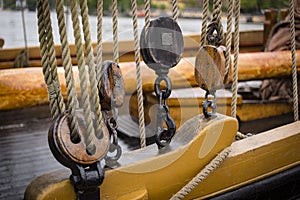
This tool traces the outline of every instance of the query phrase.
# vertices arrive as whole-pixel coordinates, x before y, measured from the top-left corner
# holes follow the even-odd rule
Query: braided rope
[[[203,9],[202,26],[201,32],[200,45],[201,47],[205,45],[206,43],[206,36],[207,26],[209,6],[209,0],[204,0],[203,3]]]
[[[231,151],[231,147],[227,147],[214,158],[209,164],[205,166],[205,168],[200,171],[194,178],[179,191],[173,196],[172,196],[171,200],[180,200],[184,198],[209,175],[223,163],[223,162],[228,156]]]
[[[42,66],[42,70],[44,75],[44,79],[47,85],[48,89],[48,95],[50,103],[49,108],[50,106],[51,117],[56,118],[59,114],[59,110],[57,105],[56,96],[55,97],[51,94],[50,96],[50,92],[54,91],[49,91],[49,87],[53,87],[52,80],[52,75],[51,75],[49,67],[50,67],[49,62],[48,53],[47,42],[47,38],[45,26],[45,23],[47,23],[44,18],[45,8],[45,7],[44,3],[48,1],[37,0],[37,4],[38,25],[39,39],[40,45]]]
[[[117,0],[112,0],[113,23],[113,51],[114,61],[115,63],[119,63],[119,54],[118,37],[118,13],[117,4]]]
[[[290,21],[291,39],[291,44],[292,62],[292,73],[293,91],[293,98],[294,116],[294,120],[297,121],[299,120],[298,111],[298,97],[297,75],[296,55],[295,34],[295,29],[294,10],[294,1],[292,0],[289,1],[290,13]]]
[[[146,135],[145,131],[144,114],[143,98],[142,83],[141,73],[140,60],[140,54],[139,39],[138,32],[137,13],[137,5],[136,0],[132,0],[132,15],[133,21],[134,41],[134,46],[135,58],[136,66],[137,86],[138,104],[139,120],[140,140],[140,144],[142,148],[146,146]]]
[[[56,10],[60,36],[62,52],[62,64],[64,68],[65,72],[65,76],[68,96],[67,96],[69,116],[71,136],[71,140],[73,141],[77,141],[81,138],[79,138],[78,129],[78,121],[76,116],[75,115],[75,111],[77,107],[78,103],[77,98],[75,84],[73,76],[72,66],[70,52],[67,36],[64,11],[63,2],[64,1],[56,1]]]
[[[226,43],[225,60],[225,77],[227,76],[229,71],[230,65],[231,46],[232,36],[232,29],[233,11],[233,0],[229,0],[227,22],[226,39]]]
[[[231,105],[231,115],[232,117],[236,118],[237,99],[238,80],[238,65],[239,47],[239,24],[240,6],[240,2],[239,0],[235,0],[234,7],[235,26],[234,35],[234,58],[233,77],[232,91],[233,93]]]
[[[173,18],[176,22],[178,19],[179,14],[178,5],[178,0],[172,0],[172,10]]]
[[[83,30],[85,42],[85,46],[87,58],[89,77],[91,92],[91,96],[94,108],[95,116],[97,123],[95,123],[96,135],[99,138],[102,134],[102,129],[101,131],[103,120],[102,122],[102,117],[100,101],[98,94],[97,82],[96,77],[94,58],[92,47],[92,43],[91,38],[89,20],[88,15],[88,11],[87,0],[82,0],[78,2],[80,2],[82,21]]]
[[[86,145],[86,148],[89,153],[92,153],[94,149],[95,145],[94,144],[94,136],[95,132],[94,131],[92,118],[90,104],[89,99],[88,86],[86,81],[85,80],[87,76],[87,73],[85,67],[85,63],[84,59],[82,43],[81,42],[82,40],[80,30],[78,15],[77,10],[78,6],[77,1],[73,0],[75,1],[71,1],[71,10],[75,42],[76,50],[76,54],[78,62],[79,75],[81,91],[81,97],[83,105],[83,108],[86,125],[86,134],[84,137],[84,141]]]
[[[97,21],[98,19],[97,28],[97,55],[96,60],[97,58],[97,63],[96,72],[97,82],[100,83],[101,79],[101,73],[103,58],[102,59],[103,55],[102,33],[103,21],[103,0],[98,0],[97,10],[98,14]]]

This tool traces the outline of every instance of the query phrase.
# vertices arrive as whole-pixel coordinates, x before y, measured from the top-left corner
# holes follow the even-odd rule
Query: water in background
[[[20,11],[0,11],[0,38],[3,38],[5,41],[4,48],[24,47],[25,43],[24,42],[22,20]],[[25,20],[26,26],[27,40],[28,46],[39,46],[38,36],[37,12],[30,12],[26,10],[25,13]],[[119,33],[119,40],[133,40],[132,22],[131,18],[119,17],[118,31]],[[179,19],[179,24],[182,30],[183,34],[188,34],[199,33],[201,29],[201,19]],[[112,17],[103,17],[103,41],[112,41]],[[91,27],[91,31],[92,41],[95,42],[97,41],[97,16],[90,16],[89,18]],[[55,44],[60,44],[59,37],[56,15],[53,11],[51,17],[54,33],[54,40]],[[240,23],[240,30],[259,30],[263,29],[263,24]],[[74,43],[74,39],[73,35],[71,18],[69,15],[68,24],[68,29],[67,29],[69,41],[70,43]],[[141,31],[144,25],[144,18],[138,18],[138,23],[139,31]],[[226,23],[224,23],[224,30],[226,30]]]

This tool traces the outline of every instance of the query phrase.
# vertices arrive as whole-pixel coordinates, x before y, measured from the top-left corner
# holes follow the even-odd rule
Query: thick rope
[[[299,120],[298,111],[298,97],[297,74],[296,55],[295,35],[295,29],[294,10],[294,1],[292,0],[289,1],[290,11],[290,21],[291,39],[291,44],[292,62],[292,73],[293,91],[293,98],[294,116],[294,120],[297,121]]]
[[[103,0],[98,0],[97,9],[98,16],[97,17],[97,58],[96,56],[97,61],[97,65],[96,70],[97,68],[96,74],[97,80],[100,85],[101,77],[102,66],[103,58],[103,49],[102,34],[103,20]]]
[[[231,147],[227,147],[220,153],[207,165],[206,165],[204,169],[199,172],[194,178],[179,191],[173,196],[172,196],[171,200],[180,200],[184,198],[196,187],[207,177],[216,169],[219,167],[228,156],[231,151]]]
[[[138,31],[137,12],[137,5],[136,0],[132,0],[132,16],[133,22],[134,42],[134,46],[135,58],[136,66],[137,86],[138,106],[139,120],[140,140],[140,144],[142,148],[146,146],[146,135],[145,131],[144,114],[143,96],[142,85],[141,71],[140,62],[140,51],[139,40]]]
[[[112,7],[113,23],[113,51],[114,61],[115,63],[119,63],[119,54],[118,37],[118,13],[117,4],[117,0],[112,0]]]
[[[46,28],[47,36],[47,43],[49,62],[51,71],[53,82],[54,82],[58,85],[55,88],[59,89],[56,92],[58,101],[59,113],[63,113],[65,110],[65,106],[61,92],[60,88],[59,79],[58,81],[57,67],[56,56],[54,43],[53,38],[51,22],[50,15],[50,10],[49,3],[46,1],[44,1],[44,11],[45,9],[44,17],[47,23],[44,24]]]
[[[84,114],[86,125],[86,133],[84,137],[84,141],[86,146],[87,152],[92,153],[95,147],[94,142],[94,137],[95,133],[94,129],[93,124],[89,99],[88,86],[86,81],[87,75],[87,73],[85,67],[84,55],[83,53],[82,40],[80,30],[78,15],[77,11],[78,5],[76,0],[72,0],[71,3],[71,10],[75,42],[76,50],[76,54],[78,62],[79,75],[81,91],[81,96],[83,107]]]
[[[235,24],[234,37],[234,58],[233,77],[232,91],[233,93],[231,105],[231,115],[232,117],[236,118],[237,99],[238,80],[238,65],[239,47],[239,25],[240,7],[240,2],[239,0],[235,0],[234,7]]]
[[[172,0],[172,10],[173,18],[176,22],[178,19],[179,14],[178,5],[178,0]]]
[[[68,107],[70,131],[71,131],[71,140],[76,142],[76,141],[80,140],[78,132],[78,121],[76,116],[75,115],[75,111],[78,106],[75,84],[73,76],[72,65],[69,46],[68,41],[66,29],[65,18],[64,12],[63,1],[59,1],[57,0],[56,3],[56,10],[60,36],[62,52],[62,64],[64,68],[65,72],[65,76],[67,89],[67,98],[68,104],[67,102]]]
[[[202,23],[201,36],[200,41],[200,45],[201,47],[205,45],[206,43],[206,36],[207,26],[208,18],[209,4],[209,0],[204,0],[203,3],[203,10]]]
[[[226,39],[226,43],[225,60],[225,77],[227,77],[229,72],[230,64],[231,47],[232,35],[232,30],[233,12],[233,4],[234,0],[229,0],[228,5],[228,11],[227,22]]]
[[[88,15],[88,11],[87,0],[82,0],[78,2],[80,2],[82,21],[83,30],[85,42],[85,47],[86,51],[88,68],[90,85],[91,91],[92,104],[94,107],[95,116],[97,123],[95,123],[95,129],[97,138],[101,137],[102,133],[102,122],[103,124],[102,117],[100,101],[98,93],[98,89],[97,87],[98,83],[96,79],[96,73],[95,68],[94,57],[92,48],[92,44],[90,30],[89,20]]]
[[[54,119],[55,118],[59,116],[60,112],[57,101],[57,92],[56,94],[57,83],[55,84],[52,79],[51,69],[50,67],[47,44],[47,34],[46,23],[52,23],[49,21],[45,21],[47,20],[44,16],[45,13],[50,11],[47,7],[47,1],[38,0],[37,3],[38,26],[38,28],[40,45],[42,66],[42,70],[44,75],[44,79],[46,83],[48,90],[48,96],[50,104],[49,106],[50,108],[51,115]]]

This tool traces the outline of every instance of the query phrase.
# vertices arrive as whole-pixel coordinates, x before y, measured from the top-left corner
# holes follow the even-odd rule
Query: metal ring
[[[162,99],[166,100],[171,94],[172,84],[170,78],[167,76],[158,76],[155,81],[154,87],[155,89],[155,94],[158,96],[162,95]],[[160,86],[162,81],[165,81],[166,83],[166,89],[164,90],[160,90]]]

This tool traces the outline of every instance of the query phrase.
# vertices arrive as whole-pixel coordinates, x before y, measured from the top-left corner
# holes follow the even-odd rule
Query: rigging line
[[[87,151],[91,153],[93,152],[95,147],[94,143],[94,139],[95,133],[93,123],[89,98],[88,87],[86,79],[87,75],[85,64],[84,56],[83,52],[82,41],[81,33],[79,23],[78,15],[77,11],[78,5],[76,0],[72,0],[70,5],[71,7],[72,22],[73,26],[76,50],[76,55],[78,62],[79,77],[81,90],[81,98],[83,106],[83,111],[86,124],[86,130],[84,136],[84,142],[86,146]]]
[[[213,17],[212,21],[214,21],[218,23],[219,35],[220,36],[219,43],[221,44],[223,40],[223,26],[221,21],[222,9],[222,1],[220,0],[214,0],[214,8]]]
[[[97,7],[97,14],[98,12],[97,21],[97,55],[96,60],[97,58],[96,75],[98,84],[101,85],[100,80],[101,82],[101,75],[103,58],[103,50],[102,37],[103,17],[103,0],[98,0]]]
[[[176,22],[178,19],[179,14],[178,5],[178,0],[172,0],[172,10],[173,18]]]
[[[231,116],[235,118],[236,118],[237,97],[238,81],[238,65],[239,47],[239,25],[240,7],[240,2],[239,0],[235,0],[234,7],[235,26],[234,33],[234,59],[233,76],[232,93],[233,91],[231,106]]]
[[[232,34],[232,30],[233,12],[233,6],[234,0],[229,0],[228,5],[228,11],[227,22],[226,39],[226,43],[225,60],[225,80],[227,76],[228,77],[231,64],[230,61],[232,60],[230,59],[231,53],[231,48]]]
[[[119,54],[118,37],[118,15],[117,0],[112,0],[112,5],[113,21],[113,48],[114,62],[118,64],[119,62]]]
[[[291,44],[292,62],[292,73],[293,91],[293,98],[294,116],[294,121],[298,121],[299,120],[298,111],[298,93],[297,74],[296,55],[295,35],[295,21],[294,17],[295,13],[294,9],[294,1],[292,0],[289,1],[290,13],[290,21],[291,39]]]
[[[144,7],[145,11],[145,36],[146,38],[148,34],[148,30],[150,26],[150,14],[151,4],[150,0],[146,0],[144,1],[145,3],[145,9]]]
[[[49,38],[47,34],[49,30],[47,30],[46,25],[47,23],[51,23],[49,18],[45,17],[46,13],[50,14],[49,6],[47,1],[43,1],[39,0],[37,2],[37,10],[38,24],[39,40],[42,60],[42,70],[44,77],[45,82],[47,86],[48,94],[48,96],[50,104],[49,105],[52,118],[57,118],[60,113],[60,112],[57,99],[58,94],[57,93],[59,87],[58,83],[53,80],[53,76],[51,72],[51,68],[49,56],[48,43]]]
[[[141,71],[140,62],[140,51],[139,40],[138,31],[137,12],[137,5],[136,0],[132,0],[132,16],[133,22],[134,42],[134,46],[135,58],[136,66],[137,86],[138,104],[139,122],[140,138],[140,142],[141,148],[145,147],[146,145],[146,135],[145,131],[144,114],[143,96],[142,85]]]
[[[87,60],[88,68],[89,79],[91,92],[91,96],[92,100],[90,103],[94,110],[95,114],[96,121],[95,126],[96,135],[98,138],[101,137],[102,133],[102,125],[103,125],[101,108],[97,85],[96,74],[95,69],[94,56],[92,48],[92,44],[91,37],[89,21],[88,15],[88,11],[87,0],[82,0],[80,1],[81,13],[83,30],[85,43],[85,47]]]
[[[25,22],[24,9],[23,4],[24,0],[21,0],[20,6],[21,6],[22,21],[23,26],[23,30],[24,40],[26,52],[28,49],[27,41],[26,28]]]
[[[43,4],[45,12],[44,14],[45,22],[46,22],[44,25],[46,29],[47,44],[49,61],[50,69],[51,70],[50,72],[52,76],[53,87],[55,91],[58,104],[58,110],[59,114],[63,113],[65,110],[65,106],[63,98],[61,93],[60,84],[58,77],[57,70],[57,65],[55,48],[54,44],[52,28],[50,14],[50,7],[48,2],[46,0]]]
[[[208,14],[209,8],[208,10],[209,4],[209,0],[204,0],[203,3],[203,9],[202,26],[200,38],[200,47],[202,47],[206,44],[207,26],[208,18]]]
[[[205,166],[194,178],[179,191],[174,195],[171,198],[171,200],[179,200],[183,199],[196,187],[205,179],[216,169],[219,167],[228,156],[231,151],[231,147],[227,147],[218,154],[214,159],[210,161],[210,163]]]
[[[68,41],[66,29],[67,25],[65,23],[65,16],[64,12],[63,1],[56,1],[56,11],[60,37],[61,42],[62,54],[62,63],[65,71],[65,75],[67,90],[67,101],[70,124],[70,132],[71,130],[70,136],[72,141],[75,142],[79,140],[80,140],[78,132],[78,122],[77,118],[75,114],[75,111],[78,106],[78,103],[76,91],[75,84],[73,76],[72,65],[69,46]]]

